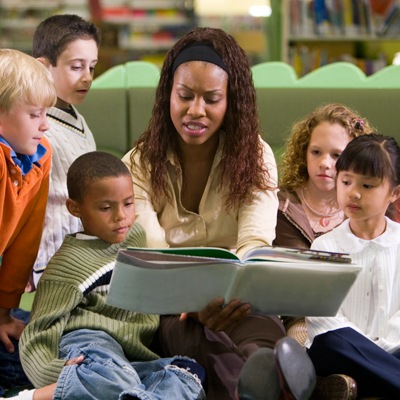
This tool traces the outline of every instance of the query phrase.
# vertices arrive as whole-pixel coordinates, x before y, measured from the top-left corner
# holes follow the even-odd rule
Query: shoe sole
[[[274,352],[271,348],[261,348],[256,351],[248,358],[241,371],[239,377],[237,389],[238,396],[240,400],[277,400],[281,391],[278,373],[275,363]]]
[[[314,367],[306,352],[298,342],[292,338],[286,336],[278,341],[275,346],[274,352],[284,400],[309,400],[316,385],[316,376]]]

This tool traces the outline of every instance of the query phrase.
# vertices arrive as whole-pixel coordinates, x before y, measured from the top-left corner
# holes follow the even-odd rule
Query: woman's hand
[[[250,304],[241,304],[240,299],[232,299],[226,307],[221,308],[224,303],[224,298],[218,297],[210,302],[202,311],[190,313],[182,313],[180,317],[180,321],[183,321],[189,317],[194,319],[209,329],[216,331],[223,331],[229,328],[232,324],[251,313]]]

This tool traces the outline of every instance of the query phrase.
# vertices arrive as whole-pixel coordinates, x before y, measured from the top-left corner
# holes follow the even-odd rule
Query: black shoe
[[[243,367],[240,373],[238,381],[237,393],[240,400],[277,400],[281,391],[277,369],[275,364],[274,351],[269,348],[260,348],[249,357]]]
[[[316,385],[316,376],[314,367],[304,348],[294,339],[286,336],[278,341],[275,346],[274,350],[276,366],[278,370],[279,377],[282,390],[282,396],[284,400],[309,400]]]

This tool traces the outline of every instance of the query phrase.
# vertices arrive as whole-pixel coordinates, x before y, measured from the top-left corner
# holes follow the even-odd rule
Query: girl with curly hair
[[[123,159],[132,173],[135,193],[136,221],[143,225],[147,233],[148,246],[154,248],[208,246],[237,250],[239,258],[251,248],[262,245],[271,245],[274,238],[278,204],[276,163],[271,149],[261,138],[255,88],[246,54],[232,37],[220,29],[196,28],[176,43],[167,55],[162,68],[151,120],[148,128],[135,144],[134,148]],[[196,359],[208,372],[208,399],[233,399],[239,373],[247,357],[260,347],[272,347],[284,334],[284,327],[276,316],[251,316],[250,306],[236,298],[223,308],[224,298],[216,298],[201,312],[163,317],[159,331],[160,354],[182,354]]]
[[[349,141],[361,135],[372,133],[372,129],[365,118],[361,118],[356,112],[341,104],[329,104],[317,109],[304,119],[293,126],[292,133],[286,144],[286,151],[283,156],[280,172],[280,185],[278,218],[274,245],[289,246],[309,249],[315,238],[339,225],[344,219],[343,211],[339,208],[336,198],[335,165],[337,160]]]
[[[275,240],[274,245],[302,248],[310,248],[315,238],[339,225],[344,219],[343,211],[339,208],[336,197],[336,175],[335,164],[340,155],[350,141],[356,137],[373,131],[366,120],[342,104],[329,104],[318,108],[305,118],[293,126],[291,135],[287,141],[286,148],[281,164],[280,177],[279,206]],[[318,382],[312,398],[319,399],[330,399],[339,393],[346,399],[352,399],[356,397],[356,382],[351,377],[337,374],[323,378],[319,377]],[[283,319],[288,335],[294,338],[304,346],[308,336],[304,317],[297,317],[285,316]]]

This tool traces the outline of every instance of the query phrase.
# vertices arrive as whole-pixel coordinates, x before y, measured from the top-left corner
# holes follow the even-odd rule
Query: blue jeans
[[[3,343],[0,340],[0,397],[4,396],[5,390],[17,386],[22,386],[29,385],[30,382],[24,372],[20,361],[19,354],[18,341],[12,338],[10,338],[15,348],[14,353],[8,353]],[[20,309],[16,309],[11,311],[12,316],[23,321],[28,325],[30,314],[30,312]]]
[[[59,347],[61,359],[69,359],[83,355],[85,360],[79,365],[65,366],[58,379],[53,400],[89,400],[130,399],[135,398],[145,400],[185,399],[189,400],[205,399],[205,393],[198,377],[193,373],[196,368],[202,369],[199,365],[187,358],[178,356],[145,362],[131,362],[127,360],[120,345],[105,332],[83,329],[68,333],[62,337]],[[190,373],[185,369],[171,363],[187,362],[192,368]]]

